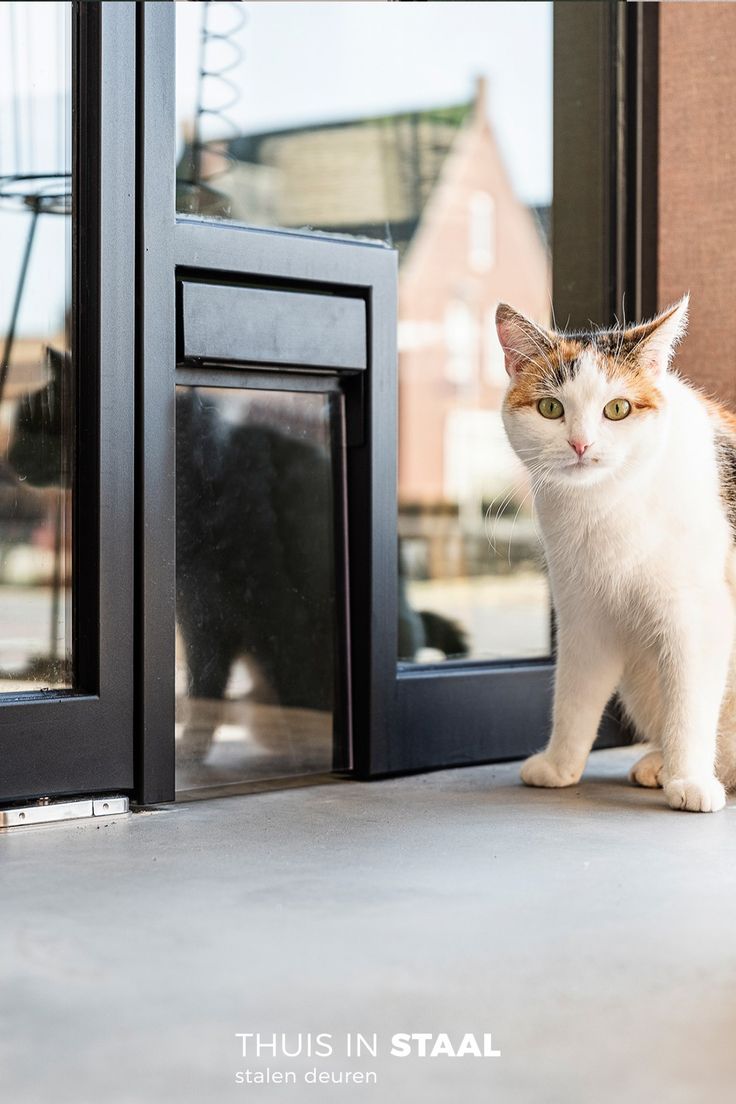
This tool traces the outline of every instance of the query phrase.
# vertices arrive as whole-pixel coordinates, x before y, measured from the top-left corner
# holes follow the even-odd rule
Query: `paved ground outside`
[[[343,783],[183,805],[105,822],[17,829],[0,835],[0,864],[5,912],[0,935],[0,1065],[4,1098],[30,1104],[102,1099],[119,1104],[226,1101],[412,1104],[606,1104],[623,1100],[699,1104],[713,1093],[730,1100],[736,1080],[736,950],[736,806],[710,817],[671,812],[659,794],[630,787],[624,779],[635,750],[596,752],[581,785],[562,791],[534,791],[518,785],[518,764],[456,770],[368,784]],[[490,1033],[500,1058],[397,1058],[388,1054],[393,1033]],[[338,1052],[330,1058],[243,1059],[236,1033],[290,1033],[333,1034]],[[326,1073],[376,1072],[377,1084],[318,1085],[302,1080],[312,1068]],[[297,1073],[296,1085],[237,1085],[236,1073],[267,1068]],[[346,1032],[378,1035],[378,1057],[346,1058],[340,1049]]]
[[[492,660],[531,658],[549,655],[550,645],[550,598],[546,577],[539,572],[519,571],[514,573],[443,580],[412,581],[407,585],[410,605],[417,610],[428,609],[456,621],[466,632],[471,657]]]

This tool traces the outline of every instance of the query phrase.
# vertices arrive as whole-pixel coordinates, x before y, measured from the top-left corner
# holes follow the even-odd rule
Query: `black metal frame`
[[[618,191],[623,198],[619,219],[627,235],[618,250],[627,259],[620,281],[629,307],[626,314],[637,320],[651,317],[659,310],[658,294],[659,60],[659,3],[639,2],[619,6],[620,36],[624,44],[620,54],[622,70],[618,83],[626,91],[620,96],[622,117],[619,131],[623,136]]]
[[[268,393],[286,391],[292,394],[320,394],[339,404],[339,417],[330,421],[330,455],[332,471],[333,541],[335,600],[333,690],[332,712],[333,718],[332,768],[334,772],[350,772],[354,766],[353,756],[354,742],[352,701],[352,630],[349,600],[350,557],[347,484],[350,467],[347,449],[362,442],[356,438],[350,442],[346,431],[352,408],[362,424],[362,396],[350,387],[351,378],[335,372],[313,372],[294,364],[288,372],[268,370],[242,362],[235,367],[227,363],[222,367],[216,360],[207,360],[200,364],[187,364],[179,347],[175,377],[175,386],[264,391]],[[216,785],[187,791],[177,789],[177,799],[205,796],[223,787]],[[229,793],[249,788],[251,782],[244,781],[226,786]],[[215,298],[212,305],[216,311],[220,307]],[[224,319],[224,330],[229,327]]]
[[[136,421],[136,593],[135,796],[141,804],[172,800],[174,789],[174,732],[175,486],[175,393],[172,379],[175,361],[175,284],[173,271],[175,188],[171,167],[175,158],[174,98],[175,86],[174,4],[135,4],[137,19],[137,186],[136,250],[137,254]]]
[[[657,264],[658,118],[659,4],[639,1],[623,4],[610,0],[590,4],[584,0],[556,0],[554,11],[554,107],[555,113],[553,194],[556,198],[553,215],[553,299],[559,326],[583,327],[591,321],[600,324],[618,319],[639,320],[656,312]]]
[[[133,677],[133,546],[134,246],[132,241],[134,177],[133,123],[135,102],[128,78],[135,61],[131,5],[74,5],[73,64],[75,76],[73,175],[74,208],[73,279],[74,301],[73,353],[76,430],[73,463],[75,478],[73,517],[73,633],[75,690],[3,695],[0,699],[0,797],[6,800],[133,788],[132,711]]]

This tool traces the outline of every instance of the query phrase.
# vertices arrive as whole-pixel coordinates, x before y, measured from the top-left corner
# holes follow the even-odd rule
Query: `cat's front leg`
[[[587,624],[559,625],[552,734],[545,750],[527,759],[521,769],[521,779],[527,785],[541,787],[562,787],[575,784],[580,778],[596,736],[603,711],[620,680],[623,670],[623,658],[617,642],[610,638],[603,637],[597,629]]]
[[[724,587],[723,591],[715,589],[697,602],[680,603],[672,611],[664,632],[660,665],[665,703],[665,719],[662,744],[664,794],[671,808],[699,812],[714,812],[725,806],[725,790],[715,773],[716,746],[719,717],[726,684],[734,631],[734,618],[731,596]]]

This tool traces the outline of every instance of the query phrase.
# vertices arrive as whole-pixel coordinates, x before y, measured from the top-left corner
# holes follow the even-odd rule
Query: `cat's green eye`
[[[631,411],[631,403],[625,399],[620,398],[609,401],[604,408],[603,412],[605,417],[610,420],[621,420],[627,417]]]
[[[550,419],[559,419],[564,413],[564,409],[562,403],[557,399],[550,397],[544,397],[538,401],[537,408],[540,414],[544,417]]]

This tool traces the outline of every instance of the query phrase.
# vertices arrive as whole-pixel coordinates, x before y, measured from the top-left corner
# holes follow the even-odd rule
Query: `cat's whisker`
[[[499,520],[503,512],[515,493],[515,488],[513,488],[505,494],[498,508],[495,516],[492,522],[491,535],[486,530],[486,535],[494,555],[498,555],[498,550],[495,539],[496,528]]]
[[[557,333],[558,329],[557,322],[555,313],[553,300],[552,295],[549,289],[547,293],[549,300],[553,326],[554,329]]]
[[[626,329],[625,308],[625,289],[622,294],[622,320],[620,324],[618,323],[620,330],[616,351],[614,358],[614,362],[617,362],[620,355],[623,344]]]
[[[500,555],[499,550],[495,535],[499,521],[505,508],[512,499],[517,488],[513,487],[505,496],[493,520],[493,526],[489,540],[490,545],[494,555]],[[530,469],[530,478],[531,482],[530,489],[523,498],[514,518],[518,517],[519,511],[530,494],[534,484],[534,480],[541,470],[543,466]],[[512,534],[513,532],[513,521],[512,523]]]
[[[508,499],[513,495],[513,491],[507,491],[503,493],[503,500],[499,506],[495,518],[492,519],[490,533],[488,525],[489,517],[496,503],[502,495],[497,495],[487,508],[484,520],[484,528],[487,541],[494,554],[497,555],[498,551],[495,544],[495,525]]]
[[[532,485],[529,489],[519,504],[512,521],[511,531],[509,535],[507,550],[508,563],[511,567],[511,550],[513,542],[513,538],[516,522],[521,511],[528,498],[533,494],[534,490]]]
[[[488,519],[495,504],[501,496],[496,496],[487,509],[485,514],[484,523],[485,535],[491,549],[496,556],[500,554],[496,543],[495,536],[497,525],[507,505],[513,498],[517,489],[514,485],[504,493],[501,501],[496,511],[495,517],[493,518],[490,533],[488,527]],[[533,480],[535,473],[535,468],[529,469],[530,478]]]
[[[510,346],[506,346],[507,350],[513,353],[520,358],[526,362],[533,365],[537,366],[537,361],[522,350]]]
[[[534,335],[534,334],[529,331],[524,334],[527,338],[537,350],[545,364],[553,375],[555,370],[551,361]]]
[[[519,505],[513,519],[508,544],[508,560],[509,566],[512,566],[511,561],[511,551],[516,523],[520,512],[527,500],[531,495],[534,500],[538,492],[544,484],[546,478],[549,474],[549,468],[544,468],[537,474],[541,476],[536,481],[533,479],[529,489]]]

